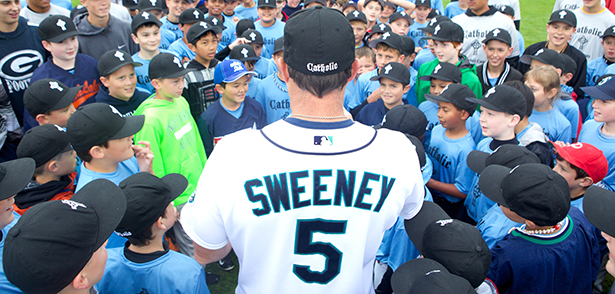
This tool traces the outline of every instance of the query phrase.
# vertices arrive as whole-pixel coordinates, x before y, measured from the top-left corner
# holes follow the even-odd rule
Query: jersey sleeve
[[[475,174],[468,166],[466,161],[467,157],[471,150],[461,150],[459,157],[459,161],[456,168],[455,173],[455,180],[454,185],[461,193],[468,194]]]
[[[197,124],[198,130],[202,140],[205,150],[206,156],[209,157],[214,147],[214,139],[210,129],[212,129],[210,125],[207,121],[205,112],[204,114],[203,112],[197,122]]]

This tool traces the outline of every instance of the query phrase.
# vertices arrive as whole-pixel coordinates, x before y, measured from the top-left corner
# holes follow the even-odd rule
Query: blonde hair
[[[539,84],[544,87],[544,92],[546,93],[554,89],[558,90],[552,99],[551,97],[551,102],[557,97],[561,88],[560,82],[560,77],[558,73],[553,66],[540,66],[532,69],[527,72],[524,77],[525,81],[531,80]]]

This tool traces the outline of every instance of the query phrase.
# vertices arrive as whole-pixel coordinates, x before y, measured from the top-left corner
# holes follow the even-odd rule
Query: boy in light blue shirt
[[[284,28],[285,24],[275,18],[276,10],[277,9],[275,0],[259,0],[257,10],[260,19],[255,22],[255,28],[262,34],[264,42],[264,47],[266,47],[267,51],[263,50],[261,57],[269,58],[273,57],[268,53],[274,51],[274,44],[276,40],[284,36]]]
[[[190,8],[181,13],[179,20],[180,23],[179,26],[183,34],[182,38],[178,39],[169,46],[168,50],[174,52],[178,56],[179,56],[183,64],[184,64],[195,58],[196,53],[191,50],[188,45],[187,34],[190,27],[196,23],[200,22],[205,20],[203,13],[199,10],[195,8]]]

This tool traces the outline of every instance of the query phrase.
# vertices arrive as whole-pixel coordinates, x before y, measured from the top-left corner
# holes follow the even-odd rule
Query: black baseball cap
[[[540,160],[537,155],[525,147],[511,144],[506,144],[498,147],[492,154],[478,150],[474,150],[469,153],[467,159],[467,164],[469,168],[477,174],[481,174],[486,167],[490,165],[499,165],[511,168],[513,168],[518,165],[529,163],[540,163]]]
[[[412,25],[414,22],[412,18],[404,11],[400,11],[392,14],[391,15],[389,18],[389,23],[391,23],[399,19],[404,19],[408,21],[409,25]],[[430,0],[425,0],[428,1]]]
[[[135,15],[132,20],[131,25],[131,29],[133,33],[134,34],[135,34],[138,28],[143,25],[146,24],[150,23],[155,24],[159,27],[163,24],[158,20],[156,16],[146,11],[140,11],[139,13],[135,14]]]
[[[373,34],[380,33],[382,34],[386,32],[392,32],[392,29],[388,24],[382,23],[377,24],[373,25],[370,32],[368,33],[367,38],[370,38]]]
[[[285,39],[284,35],[283,37],[276,39],[276,41],[274,43],[274,48],[272,54],[273,55],[274,55],[279,52],[284,50],[284,37]]]
[[[500,12],[506,15],[510,16],[514,16],[515,12],[513,7],[508,5],[502,5],[499,9]]]
[[[496,40],[507,44],[511,47],[512,41],[511,37],[507,30],[501,28],[497,28],[488,32],[486,37],[483,41],[484,45],[485,44],[492,40]]]
[[[580,89],[584,91],[586,94],[595,99],[602,100],[615,100],[615,79],[612,77],[615,75],[610,75],[606,77],[601,77],[599,81],[596,86],[588,87],[581,87]]]
[[[431,8],[431,1],[429,0],[416,0],[416,4],[415,2],[416,7],[421,6],[426,6]]]
[[[119,186],[125,197],[127,205],[126,212],[120,222],[115,229],[116,234],[123,237],[127,237],[142,233],[150,228],[163,214],[170,203],[176,198],[183,193],[189,183],[183,175],[175,173],[168,174],[161,178],[145,172],[141,172],[133,175],[122,181]]]
[[[514,115],[519,115],[523,119],[526,112],[526,101],[524,96],[515,88],[505,85],[498,85],[491,88],[483,95],[482,99],[472,98],[468,98],[469,100],[474,102],[485,108]]]
[[[425,94],[425,98],[430,101],[437,104],[441,101],[451,103],[460,108],[468,112],[471,117],[476,109],[476,103],[465,99],[466,98],[474,98],[476,97],[474,93],[468,86],[460,84],[449,84],[441,91],[439,95]]]
[[[387,6],[388,6],[394,9],[395,10],[397,10],[398,6],[395,4],[388,1],[384,2],[384,5]]]
[[[66,16],[62,15],[50,15],[40,22],[38,29],[38,33],[41,39],[41,40],[45,40],[50,42],[57,43],[61,42],[67,38],[78,35],[82,35],[82,33],[77,30],[74,24],[70,18]]]
[[[410,84],[410,74],[407,68],[403,64],[396,62],[391,62],[386,64],[383,68],[379,70],[379,74],[369,79],[372,81],[378,81],[382,78],[387,78],[393,81],[401,83],[405,85]]]
[[[198,22],[206,20],[204,15],[199,9],[195,8],[190,8],[185,10],[180,14],[179,19],[179,23],[182,24],[189,24]]]
[[[473,288],[476,288],[484,282],[490,267],[492,255],[488,246],[482,236],[480,231],[474,226],[458,220],[444,219],[430,223],[425,229],[423,236],[423,248],[422,255],[426,258],[432,259],[440,263],[451,273],[464,278],[469,281]]]
[[[417,258],[409,261],[400,266],[393,274],[391,278],[391,285],[394,293],[399,294],[427,293],[432,294],[476,294],[476,291],[466,279],[450,273],[443,265],[429,258]]]
[[[608,36],[615,37],[615,25],[607,28],[604,32],[601,37],[603,39]]]
[[[463,43],[464,35],[463,28],[457,24],[451,21],[443,21],[445,22],[440,21],[433,27],[433,31],[432,36],[423,38],[426,39],[430,39],[438,41],[447,42],[452,42],[452,41],[456,42]]]
[[[437,204],[430,201],[424,201],[420,211],[411,219],[404,221],[404,226],[408,236],[414,245],[421,254],[423,253],[423,244],[424,233],[428,225],[435,222],[446,222],[450,221],[450,218],[446,212]]]
[[[413,54],[415,54],[415,44],[414,40],[410,37],[406,35],[401,35],[402,41],[402,54],[406,56],[410,56]]]
[[[406,104],[396,106],[386,113],[383,119],[382,126],[384,128],[395,130],[417,137],[421,137],[425,134],[428,123],[427,119],[423,112],[413,105]]]
[[[248,29],[240,36],[250,41],[250,43],[259,44],[264,44],[264,41],[260,32],[254,29]]]
[[[326,6],[326,2],[323,0],[304,0],[304,7],[308,7],[308,5],[314,3],[319,4],[323,6]]]
[[[431,18],[427,26],[425,27],[419,28],[419,30],[421,30],[427,33],[432,34],[433,34],[434,30],[434,27],[438,24],[444,22],[448,22],[452,21],[446,16],[440,15],[434,16],[436,17]]]
[[[28,157],[34,159],[37,167],[41,166],[59,154],[65,152],[72,150],[68,137],[64,129],[59,126],[52,124],[47,124],[34,127],[26,132],[23,137],[17,148],[17,156],[20,158]]]
[[[0,163],[0,201],[7,199],[13,196],[24,189],[31,180],[35,170],[35,161],[31,158],[20,158],[13,160],[7,161]]]
[[[408,134],[404,134],[410,141],[415,147],[415,150],[419,160],[419,164],[422,169],[425,166],[426,162],[426,157],[424,147],[422,142],[416,137]]]
[[[100,58],[98,62],[97,68],[101,76],[106,76],[111,74],[126,65],[130,64],[136,67],[142,66],[142,63],[134,62],[131,56],[128,52],[121,50],[110,50],[103,54]]]
[[[186,35],[186,37],[189,43],[192,43],[200,37],[210,31],[213,31],[215,35],[222,33],[222,31],[219,27],[211,25],[204,21],[200,21],[190,27]]]
[[[177,78],[186,74],[192,70],[188,69],[185,69],[180,59],[176,56],[170,53],[160,53],[153,58],[150,62],[149,67],[149,75],[150,79],[169,78]]]
[[[138,5],[138,4],[137,0],[123,0],[122,3],[123,6],[130,10],[136,10]]]
[[[155,10],[155,9],[163,11],[164,9],[164,1],[162,0],[138,0],[137,9],[141,12],[151,10]]]
[[[268,7],[277,8],[275,0],[258,0],[257,3],[257,8]]]
[[[562,10],[557,10],[552,13],[548,22],[548,24],[550,24],[554,22],[563,22],[572,26],[576,28],[577,26],[577,19],[575,15],[572,11],[565,9],[560,9]]]
[[[342,72],[351,67],[355,60],[355,43],[353,29],[342,13],[339,10],[318,6],[295,12],[288,20],[284,28],[284,61],[293,69],[308,75],[317,75],[324,76]]]
[[[30,115],[34,118],[38,115],[65,108],[69,106],[74,100],[79,91],[81,90],[82,86],[70,88],[65,85],[61,82],[54,79],[42,79],[31,83],[24,93],[23,98],[24,106]]]
[[[251,19],[246,18],[238,21],[236,25],[236,36],[242,36],[245,31],[251,29],[255,30],[255,26],[254,23]]]
[[[439,62],[435,67],[431,75],[423,76],[418,79],[425,81],[431,81],[431,79],[436,79],[444,81],[450,81],[454,83],[461,83],[462,77],[462,73],[458,67],[450,63],[444,62]]]
[[[564,68],[564,62],[560,55],[557,51],[551,49],[545,48],[541,48],[532,55],[527,55],[525,54],[520,57],[520,62],[527,64],[531,64],[531,60],[533,59],[545,64],[554,66],[555,68],[562,69]]]
[[[587,189],[583,198],[583,203],[584,213],[589,222],[599,230],[611,236],[615,236],[615,212],[612,207],[615,207],[615,193],[613,192],[597,186],[592,186]]]
[[[426,18],[429,19],[431,19],[437,16],[441,15],[441,13],[438,9],[432,8],[430,12],[429,13]]]
[[[76,152],[87,151],[92,147],[103,143],[107,141],[131,136],[137,133],[143,127],[145,115],[138,115],[126,117],[122,117],[120,112],[111,105],[103,103],[91,103],[80,107],[70,118],[67,123],[67,132],[69,141]]]
[[[356,10],[349,12],[346,16],[346,17],[349,22],[352,21],[357,20],[365,23],[366,25],[368,22],[366,16],[364,13],[358,10]]]
[[[229,55],[229,59],[235,59],[244,62],[244,61],[253,60],[259,60],[260,58],[261,57],[257,56],[252,46],[251,46],[247,44],[239,44],[232,49]]]
[[[3,263],[7,279],[25,293],[57,293],[70,284],[86,265],[94,254],[107,240],[123,216],[126,209],[126,201],[122,192],[117,185],[106,179],[96,179],[87,184],[81,189],[69,200],[48,201],[35,205],[25,212],[16,224],[7,234],[4,246]]]
[[[479,187],[482,193],[490,199],[516,213],[520,216],[533,222],[538,226],[553,226],[565,218],[570,208],[570,190],[567,182],[563,177],[546,165],[538,163],[520,164],[512,169],[501,165],[490,165],[483,170],[479,179]]]
[[[218,27],[223,30],[227,29],[226,28],[223,24],[224,22],[216,17],[212,16],[207,16],[204,21],[210,24]]]
[[[402,40],[400,36],[392,32],[385,32],[379,39],[373,40],[369,43],[370,47],[376,49],[378,44],[383,43],[392,48],[400,51],[400,53],[401,53],[403,49]]]
[[[345,4],[343,5],[342,10],[343,11],[347,9],[345,8],[351,7],[355,7],[353,8],[358,9],[357,3],[355,1],[351,0],[349,1]]]

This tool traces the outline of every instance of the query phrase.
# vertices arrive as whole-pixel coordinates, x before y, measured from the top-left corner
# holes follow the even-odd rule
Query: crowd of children
[[[287,79],[279,69],[286,67],[284,42],[285,23],[297,11],[323,5],[340,11],[352,27],[359,73],[346,83],[343,106],[352,120],[372,127],[392,129],[405,133],[417,147],[426,194],[422,210],[412,221],[400,218],[384,236],[375,264],[374,287],[376,293],[438,293],[433,287],[451,288],[444,293],[588,293],[601,290],[605,271],[615,274],[607,249],[614,244],[615,139],[615,16],[598,0],[558,1],[546,24],[546,40],[525,47],[521,33],[519,0],[455,0],[444,8],[440,0],[287,0],[206,0],[155,0],[123,1],[128,10],[108,0],[85,0],[70,13],[63,1],[42,4],[32,0],[23,9],[17,0],[4,1],[0,7],[0,251],[4,267],[0,267],[0,293],[52,293],[75,290],[108,293],[209,293],[207,285],[219,280],[195,261],[193,244],[178,221],[183,206],[191,200],[208,157],[215,156],[216,144],[227,135],[246,128],[258,129],[292,116]],[[307,72],[325,72],[338,64],[307,64]],[[217,263],[225,272],[235,268],[229,254]],[[68,262],[62,252],[80,252]]]

